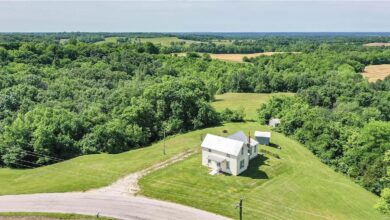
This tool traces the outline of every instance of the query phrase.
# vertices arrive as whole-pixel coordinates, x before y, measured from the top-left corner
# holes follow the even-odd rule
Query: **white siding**
[[[215,169],[217,168],[216,163],[212,162],[209,165],[208,161],[208,157],[209,155],[213,155],[225,158],[229,163],[230,169],[226,169],[226,162],[221,163],[221,171],[227,173],[234,175],[238,175],[239,165],[239,164],[237,161],[237,157],[230,155],[229,156],[225,153],[205,148],[202,148],[202,165],[207,166],[213,169]],[[210,150],[211,152],[208,151]]]

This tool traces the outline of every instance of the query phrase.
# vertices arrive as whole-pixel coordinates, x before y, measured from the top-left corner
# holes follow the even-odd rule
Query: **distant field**
[[[106,37],[104,41],[99,41],[94,43],[96,44],[109,43],[117,43],[117,42],[119,38],[120,37]]]
[[[386,78],[386,77],[390,75],[390,64],[384,64],[380,65],[374,65],[366,66],[363,73],[363,76],[367,78],[369,82],[374,82],[378,80],[382,80]]]
[[[243,58],[246,57],[251,58],[261,56],[271,56],[276,54],[291,53],[300,53],[298,52],[263,52],[261,53],[240,54],[209,54],[212,59],[216,59],[225,61],[236,62],[243,62]],[[185,53],[173,53],[179,56],[184,56],[187,54]],[[203,53],[198,53],[201,54]]]
[[[291,96],[295,93],[226,93],[224,94],[215,96],[216,100],[211,104],[217,111],[221,111],[225,109],[225,108],[229,108],[233,110],[237,110],[241,107],[245,107],[246,117],[247,120],[256,120],[256,111],[260,106],[262,104],[267,102],[272,96],[279,95],[284,95]]]
[[[251,58],[261,56],[273,56],[271,55],[286,53],[284,52],[263,52],[261,53],[242,54],[210,54],[211,58],[213,59],[217,59],[227,61],[239,62],[243,62],[243,58],[246,57]]]
[[[385,43],[375,42],[377,43],[372,43],[364,44],[364,46],[373,47],[389,46],[390,46],[390,43]]]
[[[137,39],[144,43],[146,42],[150,42],[154,44],[160,44],[164,46],[169,46],[171,43],[172,42],[176,43],[183,42],[186,44],[196,43],[200,43],[199,41],[195,41],[191,40],[180,39],[176,37],[159,37],[157,38],[136,38],[137,41]]]

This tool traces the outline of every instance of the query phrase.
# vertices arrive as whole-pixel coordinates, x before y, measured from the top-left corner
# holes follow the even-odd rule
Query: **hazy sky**
[[[319,32],[327,32],[331,31],[344,32],[390,32],[390,0],[374,1],[366,1],[308,0],[304,1],[284,0],[269,1],[259,0],[130,0],[115,1],[91,0],[78,1],[72,0],[24,0],[0,0],[0,32],[51,32],[74,31],[134,32]]]

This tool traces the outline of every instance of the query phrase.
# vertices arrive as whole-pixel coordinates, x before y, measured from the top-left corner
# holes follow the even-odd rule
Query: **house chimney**
[[[249,130],[248,141],[249,147],[250,145],[250,140],[251,142],[250,137],[250,132]]]

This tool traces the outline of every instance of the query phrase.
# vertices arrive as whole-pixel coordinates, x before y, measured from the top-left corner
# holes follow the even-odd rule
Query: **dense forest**
[[[125,33],[109,34],[58,33],[54,34],[1,34],[0,40],[0,166],[21,168],[32,163],[43,165],[54,163],[52,157],[67,159],[80,155],[103,152],[116,153],[147,145],[168,135],[215,125],[227,121],[243,121],[242,113],[228,110],[218,113],[209,105],[215,94],[229,92],[248,92],[265,93],[290,91],[298,94],[293,97],[276,97],[259,109],[258,114],[261,124],[274,117],[280,118],[282,123],[277,130],[296,139],[305,145],[325,163],[350,177],[367,189],[377,194],[384,192],[389,200],[389,181],[386,171],[390,159],[384,155],[390,148],[390,77],[371,84],[359,74],[367,64],[390,64],[390,47],[363,47],[364,42],[390,42],[390,36],[380,36],[329,35],[321,36],[289,36],[201,35],[131,34]],[[222,53],[245,53],[275,51],[298,52],[246,59],[244,63],[226,62],[212,59],[206,54],[198,54],[193,52]],[[174,36],[184,40],[195,40],[200,42],[191,44],[173,43],[166,45],[139,42],[135,38]],[[115,43],[95,43],[114,36],[121,38]],[[385,200],[379,208],[390,213]],[[184,56],[173,55],[174,52],[191,52]],[[230,42],[226,44],[215,43],[222,40]]]

